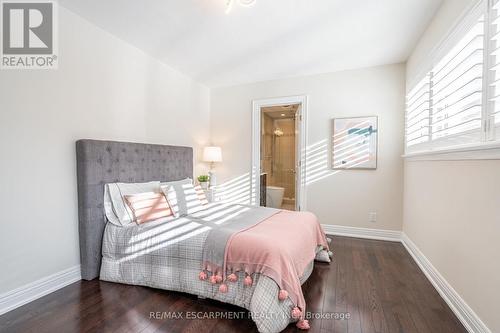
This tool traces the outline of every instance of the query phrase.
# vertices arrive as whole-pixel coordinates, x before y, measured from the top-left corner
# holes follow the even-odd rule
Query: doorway
[[[306,96],[291,97],[254,101],[253,128],[253,168],[252,185],[256,205],[289,210],[304,210],[304,188],[305,148],[305,122]]]

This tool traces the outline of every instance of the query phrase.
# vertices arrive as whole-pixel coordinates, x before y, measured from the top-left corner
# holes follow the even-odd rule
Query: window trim
[[[484,142],[469,144],[456,145],[449,147],[438,148],[430,150],[413,152],[402,155],[402,157],[408,160],[421,161],[444,160],[495,160],[500,159],[500,141],[486,141]]]

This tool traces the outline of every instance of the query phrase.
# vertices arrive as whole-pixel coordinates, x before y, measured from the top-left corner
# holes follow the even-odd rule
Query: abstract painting
[[[378,130],[378,120],[377,116],[365,116],[367,117],[335,118],[332,121],[332,169],[377,169],[377,152]]]

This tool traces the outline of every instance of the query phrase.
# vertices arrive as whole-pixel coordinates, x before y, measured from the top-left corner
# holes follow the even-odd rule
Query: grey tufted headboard
[[[170,181],[184,179],[193,175],[193,151],[191,147],[172,146],[108,141],[88,140],[78,140],[76,144],[78,195],[79,225],[80,253],[82,278],[88,280],[98,277],[100,272],[102,239],[106,221],[103,205],[104,183],[125,182]]]

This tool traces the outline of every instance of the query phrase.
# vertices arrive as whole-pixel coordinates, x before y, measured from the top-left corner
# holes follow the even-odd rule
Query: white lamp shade
[[[221,147],[212,146],[210,147],[205,147],[203,153],[203,160],[206,162],[222,162],[222,156]]]

